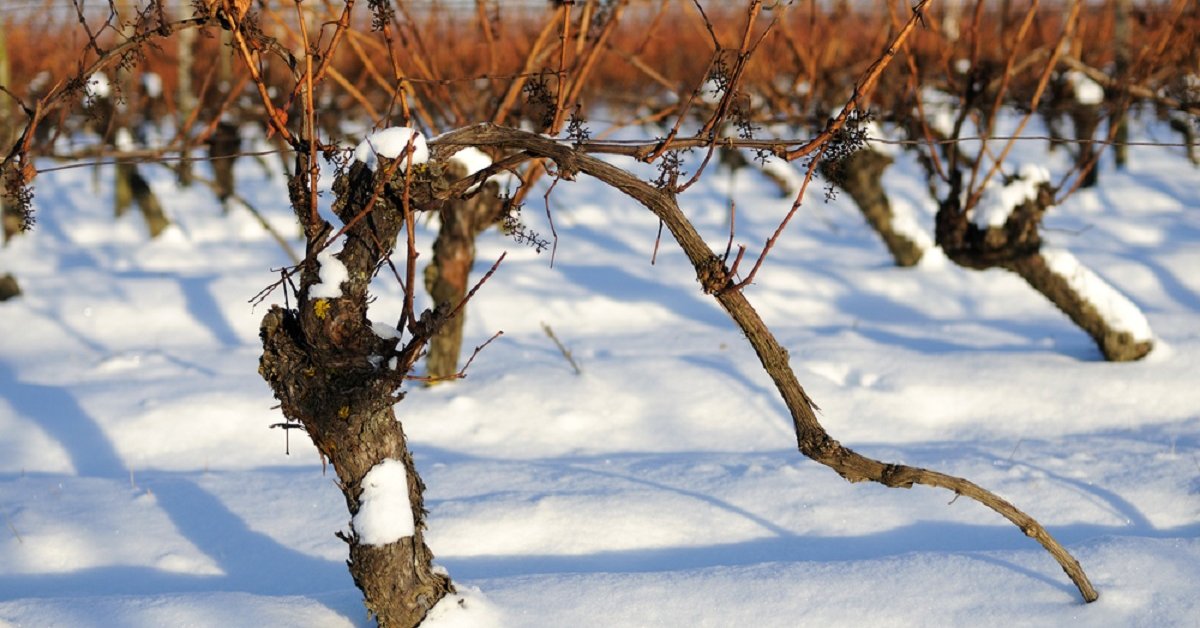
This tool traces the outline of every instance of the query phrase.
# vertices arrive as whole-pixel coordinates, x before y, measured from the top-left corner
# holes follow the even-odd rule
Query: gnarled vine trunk
[[[1053,201],[1053,193],[1043,183],[1035,196],[1012,210],[1004,224],[984,229],[974,224],[960,206],[959,194],[952,192],[940,207],[937,216],[936,240],[948,257],[958,265],[974,269],[1003,268],[1019,275],[1032,287],[1048,299],[1094,340],[1104,357],[1110,361],[1128,361],[1140,359],[1149,353],[1154,346],[1148,327],[1140,313],[1129,303],[1129,313],[1142,332],[1123,327],[1126,321],[1114,320],[1111,312],[1107,312],[1102,304],[1093,301],[1097,295],[1087,293],[1079,281],[1084,274],[1090,275],[1090,271],[1073,263],[1075,277],[1056,272],[1045,256],[1039,228],[1042,217]],[[1085,280],[1106,292],[1105,301],[1122,301],[1126,299],[1097,279]]]
[[[499,220],[502,207],[496,182],[487,182],[479,193],[466,200],[455,199],[448,201],[440,211],[440,228],[433,245],[433,258],[424,273],[426,289],[435,304],[448,304],[452,307],[463,301],[468,293],[470,274],[476,258],[475,241],[478,235]],[[427,360],[427,370],[432,382],[453,376],[458,370],[467,308],[461,308],[457,314],[447,321],[430,341]],[[448,174],[459,179],[468,174],[461,165],[453,164],[447,166]]]
[[[379,264],[389,255],[407,219],[411,225],[413,207],[422,207],[418,183],[406,184],[402,174],[384,185],[370,212],[354,222],[370,201],[377,184],[370,170],[357,163],[335,181],[335,213],[351,228],[324,253],[316,252],[333,229],[327,224],[309,230],[309,258],[301,267],[296,306],[293,310],[274,306],[264,317],[260,331],[263,344],[260,373],[272,388],[289,423],[303,425],[323,458],[333,466],[352,518],[362,508],[363,480],[374,467],[388,460],[400,461],[406,470],[414,533],[380,544],[366,543],[352,521],[350,533],[340,535],[349,545],[349,571],[364,594],[368,611],[385,627],[418,625],[436,602],[453,589],[448,577],[433,571],[432,554],[424,540],[423,487],[392,406],[403,396],[398,390],[429,339],[445,316],[442,310],[402,318],[408,341],[387,330],[380,336],[367,316],[368,286]],[[308,207],[302,192],[307,185],[302,180],[293,185],[298,216],[307,217]],[[344,265],[344,275],[321,269]],[[345,277],[337,286],[328,284]]]

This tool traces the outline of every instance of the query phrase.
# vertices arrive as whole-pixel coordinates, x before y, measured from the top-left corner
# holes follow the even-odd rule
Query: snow
[[[1153,334],[1149,324],[1143,313],[1127,298],[1090,270],[1081,264],[1075,256],[1065,249],[1050,247],[1042,247],[1041,253],[1051,271],[1067,280],[1073,291],[1095,307],[1101,317],[1114,330],[1128,332],[1137,342],[1154,340]]]
[[[506,250],[506,261],[469,304],[463,345],[470,350],[501,329],[506,333],[477,356],[464,380],[411,388],[396,407],[426,486],[427,542],[466,600],[440,602],[429,625],[523,626],[1188,626],[1200,615],[1200,327],[1200,174],[1175,147],[1132,146],[1126,171],[1103,159],[1098,188],[1080,191],[1045,215],[1047,234],[1142,308],[1156,335],[1154,353],[1138,363],[1105,364],[1091,339],[1018,278],[1002,271],[966,272],[930,250],[917,268],[897,269],[850,199],[809,196],[745,293],[779,338],[833,437],[867,455],[968,477],[1034,515],[1079,559],[1102,595],[1085,606],[1052,559],[1011,524],[969,500],[932,489],[851,484],[799,454],[786,410],[741,334],[695,282],[694,273],[666,234],[652,267],[656,218],[587,177],[557,185],[551,198],[560,243],[555,264],[492,230],[480,237],[475,280]],[[180,187],[167,167],[140,166],[176,224],[171,238],[149,241],[137,211],[113,219],[113,167],[43,171],[37,181],[38,227],[0,249],[0,270],[16,274],[25,293],[0,309],[0,624],[22,626],[370,626],[346,566],[347,548],[333,533],[352,525],[342,495],[303,432],[268,428],[283,419],[275,398],[256,374],[261,348],[257,330],[268,305],[248,302],[291,261],[247,211],[220,212],[204,186]],[[749,170],[734,179],[712,171],[678,200],[716,251],[726,246],[730,195],[737,199],[737,244],[747,244],[747,265],[792,205],[762,175]],[[238,160],[239,192],[302,251],[284,180],[252,160]],[[903,151],[882,178],[896,209],[929,237],[935,210],[920,166]],[[396,322],[404,300],[387,270],[373,284],[372,318]],[[1071,167],[1069,154],[1018,141],[1011,160],[1044,165],[1056,177]],[[1164,126],[1132,119],[1131,139],[1170,137]],[[582,367],[577,376],[540,326],[548,323]],[[424,261],[437,220],[418,225]],[[529,228],[549,233],[541,211],[526,211]],[[615,156],[612,161],[654,177],[653,167]]]
[[[318,253],[316,260],[319,265],[319,282],[310,287],[309,296],[314,299],[334,299],[342,297],[341,283],[349,279],[348,268],[335,256],[341,250],[341,246],[336,243],[327,247]]]
[[[792,195],[798,194],[803,184],[804,178],[803,173],[799,172],[793,164],[779,157],[771,156],[761,163],[761,169],[782,183],[786,188],[787,194]]]
[[[411,143],[412,148],[411,163],[415,165],[426,163],[429,158],[429,152],[425,138],[420,132],[408,127],[390,127],[374,133],[358,144],[355,150],[355,159],[373,170],[378,164],[378,157],[393,159],[405,155],[405,162],[401,164],[401,168],[406,168],[409,158],[407,154]]]
[[[874,152],[891,157],[895,157],[899,150],[885,130],[876,122],[871,120],[864,125],[867,141],[867,147]]]
[[[1001,227],[1006,223],[1012,211],[1028,201],[1036,198],[1041,184],[1049,182],[1049,172],[1045,167],[1035,164],[1025,164],[1019,170],[1015,178],[1006,184],[993,179],[988,181],[977,205],[972,211],[972,219],[975,225],[981,229]]]
[[[93,99],[101,99],[108,98],[112,93],[112,86],[107,76],[100,71],[91,75],[85,85],[85,90],[88,98]]]
[[[1101,105],[1104,101],[1105,95],[1104,88],[1098,83],[1082,72],[1075,70],[1071,70],[1066,73],[1067,81],[1072,85],[1076,101],[1080,104],[1085,105]]]
[[[131,132],[125,127],[119,127],[114,134],[114,145],[118,151],[132,151],[136,149],[136,143]]]
[[[944,137],[949,137],[953,135],[957,109],[958,100],[955,96],[931,87],[923,87],[921,93],[922,107],[927,118],[927,122],[931,130]]]
[[[502,628],[508,625],[504,620],[503,614],[491,603],[478,587],[458,585],[456,593],[445,596],[430,610],[424,624],[438,628]]]
[[[157,99],[162,97],[163,93],[163,83],[162,79],[157,73],[151,72],[146,72],[142,74],[142,84],[147,96],[152,99]]]
[[[468,176],[488,168],[493,163],[490,157],[482,151],[474,147],[467,147],[453,154],[451,161],[459,163],[464,167]],[[515,178],[509,171],[490,176],[488,180],[497,180],[502,188],[515,184]],[[478,188],[480,184],[476,184],[467,189],[468,193]]]
[[[359,510],[352,519],[352,527],[360,542],[367,545],[386,545],[415,534],[415,527],[410,499],[407,473],[402,460],[386,459],[373,467],[362,480]]]
[[[473,174],[490,166],[493,163],[490,157],[477,148],[473,147],[467,147],[458,151],[451,157],[451,161],[460,163],[466,170],[468,175]]]
[[[402,336],[401,332],[395,327],[389,324],[380,322],[372,321],[372,327],[373,333],[380,338],[385,339],[400,339]]]
[[[891,221],[891,226],[894,231],[914,244],[922,251],[928,251],[934,247],[934,242],[929,230],[921,225],[918,218],[918,210],[910,203],[901,197],[891,197],[890,202],[892,214]]]

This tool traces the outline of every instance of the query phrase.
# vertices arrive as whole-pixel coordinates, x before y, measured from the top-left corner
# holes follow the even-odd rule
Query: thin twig
[[[419,381],[431,384],[451,380],[462,379],[466,377],[468,369],[476,357],[489,345],[495,340],[503,335],[504,331],[498,331],[481,345],[475,347],[471,355],[462,368],[457,372],[449,375],[433,377],[434,376],[405,376],[404,380],[415,381]]]
[[[17,540],[19,544],[23,544],[23,539],[21,535],[18,531],[13,523],[7,514],[5,512],[4,517],[7,525],[10,530],[14,536]]]
[[[582,371],[577,363],[574,359],[572,353],[559,339],[555,334],[549,324],[542,322],[541,327],[546,334],[553,342],[563,356],[568,362],[576,375],[581,375]]]

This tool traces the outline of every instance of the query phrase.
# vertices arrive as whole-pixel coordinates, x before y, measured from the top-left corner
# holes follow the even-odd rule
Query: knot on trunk
[[[698,279],[705,294],[715,294],[720,292],[730,285],[729,273],[723,261],[715,255],[712,255],[702,263],[696,265]]]

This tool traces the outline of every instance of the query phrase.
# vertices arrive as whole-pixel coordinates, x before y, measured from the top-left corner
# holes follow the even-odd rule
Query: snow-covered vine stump
[[[1153,334],[1145,317],[1131,301],[1083,265],[1067,251],[1045,246],[1040,235],[1040,222],[1047,209],[1053,204],[1054,196],[1048,184],[1049,174],[1039,166],[1027,166],[1005,184],[990,184],[974,207],[966,211],[961,208],[960,194],[952,192],[942,204],[937,215],[937,241],[949,258],[959,265],[974,269],[1003,268],[1019,275],[1032,287],[1048,299],[1094,340],[1107,361],[1130,361],[1140,359],[1151,351],[1154,343]]]

